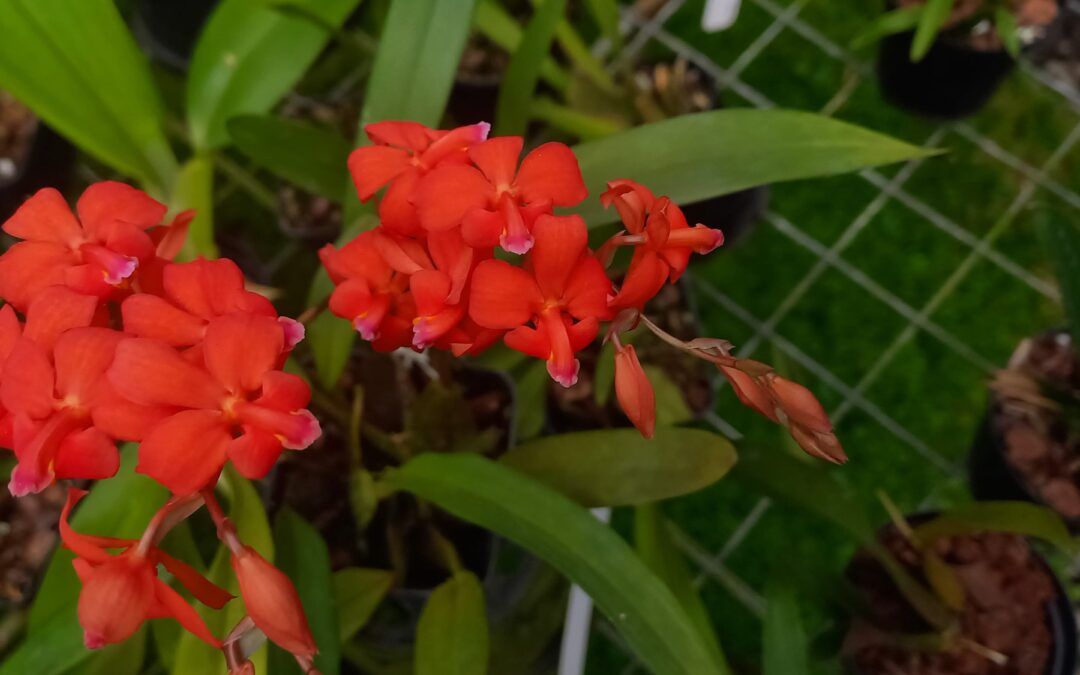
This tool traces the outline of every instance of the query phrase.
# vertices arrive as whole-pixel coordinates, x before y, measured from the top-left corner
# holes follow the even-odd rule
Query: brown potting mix
[[[965,601],[959,613],[959,634],[946,642],[946,646],[935,649],[923,644],[921,650],[910,644],[901,647],[896,644],[900,635],[930,635],[933,631],[900,594],[889,576],[874,558],[864,552],[856,555],[848,570],[848,577],[865,601],[866,615],[857,619],[848,636],[845,650],[853,659],[859,675],[1043,675],[1051,652],[1053,636],[1047,621],[1047,604],[1055,596],[1055,586],[1048,571],[1021,536],[999,533],[986,533],[944,538],[935,543],[935,551],[954,572],[964,590]],[[922,555],[892,527],[882,541],[914,578],[926,585],[922,571]]]
[[[1002,442],[1006,459],[1033,494],[1067,518],[1080,518],[1080,436],[1076,419],[1080,406],[1080,371],[1069,336],[1065,333],[1050,333],[1025,341],[1016,351],[1007,369],[998,374],[994,382],[996,413],[991,423]]]

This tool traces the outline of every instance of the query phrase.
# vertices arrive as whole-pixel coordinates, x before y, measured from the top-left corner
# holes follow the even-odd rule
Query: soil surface
[[[856,620],[847,637],[844,651],[852,657],[858,675],[1044,675],[1051,651],[1053,638],[1047,619],[1047,605],[1055,596],[1056,589],[1049,571],[1022,537],[1010,534],[984,533],[938,540],[935,551],[954,572],[964,590],[965,600],[959,615],[960,635],[944,650],[924,650],[895,646],[899,635],[931,634],[931,629],[906,602],[880,564],[867,553],[857,553],[848,569],[848,577],[865,601],[866,615]],[[922,571],[922,555],[891,526],[881,540],[915,578],[926,584]],[[986,650],[996,651],[997,664]]]
[[[1069,336],[1065,333],[1049,333],[1022,343],[1012,358],[1008,368],[997,375],[993,384],[997,414],[991,422],[1003,445],[1006,459],[1034,495],[1067,518],[1080,518],[1080,367]]]
[[[18,498],[12,497],[5,486],[0,487],[0,608],[5,604],[19,606],[25,604],[32,596],[39,577],[54,548],[57,537],[56,524],[65,499],[65,488],[55,484],[41,493]]]

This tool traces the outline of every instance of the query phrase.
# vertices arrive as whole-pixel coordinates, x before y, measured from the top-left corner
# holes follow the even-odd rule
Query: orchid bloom
[[[629,419],[645,438],[650,439],[654,436],[656,420],[656,407],[654,390],[637,356],[636,351],[632,344],[616,349],[615,362],[615,388],[616,398],[621,408]]]
[[[268,299],[244,288],[244,276],[236,264],[226,259],[210,260],[198,259],[192,262],[166,265],[162,271],[162,290],[160,294],[136,293],[125,299],[121,306],[124,330],[135,336],[157,339],[176,347],[189,347],[201,343],[211,319],[234,312],[248,312],[273,318],[281,323],[286,335],[284,351],[290,351],[304,336],[304,326],[290,318],[280,317]]]
[[[409,274],[432,266],[423,248],[413,240],[387,238],[382,241],[380,233],[369,231],[361,234],[338,250],[328,244],[318,253],[331,278],[337,285],[329,300],[329,308],[332,313],[350,321],[364,339],[372,342],[377,351],[390,351],[411,344],[414,314],[411,296],[406,296]],[[386,251],[399,269],[389,265],[381,251]]]
[[[500,247],[511,253],[524,254],[533,246],[531,225],[540,214],[549,213],[553,206],[572,206],[581,202],[587,193],[576,159],[568,145],[552,142],[543,144],[532,151],[518,164],[523,145],[522,137],[497,137],[473,146],[467,152],[473,165],[449,164],[434,169],[418,185],[413,198],[423,227],[432,233],[461,226],[464,240],[473,247]]]
[[[567,388],[577,382],[579,363],[574,354],[589,344],[597,335],[600,321],[609,318],[607,299],[611,284],[598,260],[587,249],[587,230],[584,222],[579,216],[542,216],[537,221],[533,232],[535,243],[528,260],[529,269],[514,266],[502,260],[486,260],[477,266],[472,281],[469,314],[478,325],[491,329],[510,330],[503,340],[511,348],[547,361],[547,369],[553,379]]]
[[[9,305],[5,305],[0,308],[0,377],[2,377],[3,369],[11,352],[22,334],[22,326],[13,308]],[[13,449],[14,438],[13,433],[13,417],[6,409],[0,396],[0,448]]]
[[[69,526],[70,511],[87,492],[71,488],[60,518],[60,533],[64,546],[75,554],[73,565],[82,583],[77,609],[79,621],[84,631],[84,642],[88,648],[94,649],[126,640],[148,619],[170,617],[178,621],[182,627],[213,647],[219,648],[222,644],[211,632],[197,612],[172,588],[158,578],[157,567],[160,563],[175,579],[205,605],[219,610],[231,599],[231,595],[202,577],[194,568],[154,547],[135,540],[80,534]],[[118,555],[108,554],[107,549],[122,549]]]
[[[194,364],[163,341],[132,337],[118,344],[115,360],[106,374],[119,394],[139,404],[171,408],[171,414],[153,426],[142,439],[137,470],[153,478],[178,495],[190,494],[213,482],[228,459],[246,478],[263,478],[284,449],[304,450],[322,434],[317,419],[305,408],[310,398],[309,386],[299,377],[276,369],[286,341],[286,330],[272,317],[250,313],[234,313],[212,319],[207,325],[202,346],[202,363]]]
[[[480,256],[487,257],[465,244],[458,229],[441,232],[432,232],[427,239],[434,269],[420,269],[410,276],[409,285],[416,307],[417,315],[413,322],[413,346],[417,349],[423,349],[450,333],[466,316],[467,283],[474,267]]]
[[[155,257],[158,246],[146,230],[160,224],[167,207],[134,188],[118,182],[101,182],[90,186],[79,199],[76,207],[78,219],[71,211],[61,194],[53,188],[44,188],[27,200],[3,226],[5,232],[21,240],[0,257],[0,295],[18,309],[26,310],[34,296],[49,285],[65,285],[79,292],[103,298],[128,285],[140,264]]]
[[[467,158],[465,152],[469,146],[486,140],[491,125],[483,123],[460,127],[450,131],[433,130],[415,122],[384,121],[365,125],[365,132],[374,144],[354,150],[348,160],[348,167],[361,201],[367,201],[384,186],[389,186],[379,205],[379,217],[383,225],[399,234],[414,235],[421,233],[415,209],[411,201],[416,185],[425,174],[441,163],[465,162]]]
[[[681,209],[666,197],[655,197],[649,189],[633,181],[621,179],[608,183],[609,189],[600,197],[604,207],[615,205],[629,235],[618,235],[610,242],[616,245],[635,244],[635,251],[623,284],[611,304],[615,308],[640,308],[660,290],[665,283],[675,283],[686,269],[692,252],[703,254],[710,252],[723,243],[723,232],[699,224],[690,228]]]
[[[0,399],[11,417],[12,444],[18,463],[11,475],[9,489],[13,495],[18,496],[41,491],[58,478],[102,479],[112,476],[120,465],[114,438],[136,440],[146,425],[160,415],[160,411],[133,404],[117,396],[103,376],[123,335],[105,328],[88,327],[96,305],[95,298],[75,294],[62,287],[54,287],[43,292],[32,304],[23,334],[14,344],[0,376]]]

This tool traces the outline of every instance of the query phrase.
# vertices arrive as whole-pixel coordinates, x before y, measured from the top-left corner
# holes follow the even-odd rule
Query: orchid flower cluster
[[[847,460],[821,405],[808,389],[779,376],[764,363],[734,357],[727,341],[704,339],[682,342],[643,316],[644,307],[665,285],[679,281],[693,253],[707,254],[724,243],[722,231],[699,224],[691,226],[677,204],[630,179],[611,180],[599,200],[616,211],[624,228],[595,251],[589,248],[587,226],[578,215],[557,215],[555,208],[577,206],[588,196],[574,152],[561,142],[544,143],[522,157],[524,141],[518,136],[488,138],[489,126],[483,122],[446,131],[430,129],[417,123],[388,121],[365,126],[371,144],[353,151],[347,164],[362,202],[383,191],[378,207],[379,225],[339,248],[327,245],[319,254],[336,287],[328,302],[331,312],[352,322],[358,332],[378,350],[440,348],[459,356],[479,353],[501,339],[509,348],[546,361],[549,376],[566,388],[578,381],[580,362],[575,356],[602,334],[615,345],[615,392],[622,410],[643,435],[651,438],[655,429],[655,394],[633,347],[618,336],[642,323],[670,344],[718,366],[742,402],[769,419],[785,425],[799,445],[811,455],[836,463]],[[621,285],[615,287],[606,270],[622,247],[634,249]]]
[[[78,533],[68,525],[69,513],[85,492],[71,488],[60,521],[61,542],[75,554],[74,567],[83,584],[77,608],[87,647],[95,648],[128,639],[146,619],[169,616],[210,645],[224,650],[231,671],[241,672],[247,661],[239,651],[239,638],[254,626],[294,655],[308,673],[316,650],[294,585],[257,552],[243,544],[215,500],[213,489],[226,461],[247,478],[263,478],[285,449],[304,449],[320,436],[319,423],[306,408],[311,392],[302,378],[280,370],[287,355],[303,336],[303,325],[277,314],[269,300],[245,289],[242,272],[231,260],[169,262],[181,249],[192,214],[188,212],[163,225],[167,207],[134,188],[114,181],[91,185],[78,200],[75,216],[57,191],[47,188],[35,193],[2,227],[18,241],[0,257],[0,435],[0,446],[13,449],[17,460],[8,488],[15,497],[40,492],[58,479],[101,480],[113,476],[121,465],[117,442],[139,442],[137,471],[150,476],[173,493],[137,541]],[[195,609],[157,574],[161,566],[201,603],[219,610],[232,596],[159,547],[160,538],[206,503],[222,540],[228,546],[248,618],[224,641],[213,635]]]
[[[183,246],[191,211],[165,224],[166,207],[135,188],[112,181],[89,186],[72,211],[55,189],[36,192],[2,227],[16,242],[0,258],[0,447],[13,449],[17,461],[8,488],[16,497],[40,492],[60,479],[100,482],[120,468],[119,442],[139,442],[137,469],[173,493],[136,540],[78,533],[69,526],[69,514],[86,492],[71,487],[60,521],[60,540],[75,554],[74,567],[82,583],[77,612],[88,648],[124,641],[148,619],[170,616],[203,641],[223,650],[231,673],[251,673],[239,640],[254,628],[294,655],[304,672],[313,674],[314,643],[296,589],[287,577],[241,540],[213,494],[226,462],[248,479],[263,479],[285,450],[305,450],[322,434],[318,420],[307,409],[312,392],[303,378],[283,370],[285,360],[305,335],[302,323],[279,315],[266,298],[246,288],[241,270],[229,259],[171,262]],[[612,180],[599,199],[618,213],[624,228],[593,252],[581,217],[554,211],[582,203],[587,192],[574,152],[561,143],[545,143],[523,157],[522,137],[489,138],[483,123],[440,132],[411,122],[380,122],[365,128],[373,144],[354,151],[348,165],[362,201],[381,193],[378,225],[338,249],[328,245],[319,254],[336,287],[327,304],[379,350],[440,348],[459,356],[477,354],[501,340],[512,349],[546,361],[552,379],[569,388],[580,375],[577,354],[601,335],[615,344],[615,396],[628,417],[647,438],[655,431],[655,395],[635,352],[619,335],[642,324],[672,346],[717,365],[743,403],[786,428],[809,454],[838,463],[846,459],[822,407],[811,393],[760,362],[737,358],[726,341],[702,338],[685,342],[665,332],[642,313],[649,300],[684,273],[692,253],[706,254],[724,242],[720,230],[689,224],[678,205],[631,180]],[[246,616],[226,637],[215,636],[189,602],[158,576],[161,567],[200,603],[218,610],[234,598],[159,546],[166,533],[204,506],[229,550]],[[618,288],[606,272],[619,248],[630,248],[633,256]]]

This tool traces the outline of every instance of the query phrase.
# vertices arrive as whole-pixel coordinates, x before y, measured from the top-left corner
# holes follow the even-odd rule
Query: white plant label
[[[708,0],[705,9],[702,19],[702,28],[707,32],[715,32],[723,30],[734,24],[739,12],[741,0]]]

